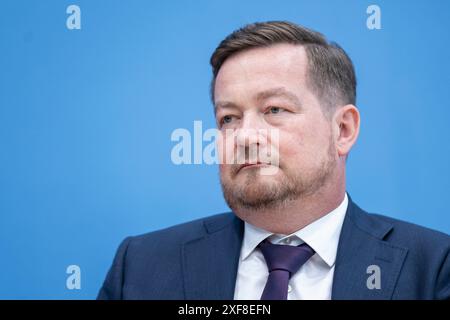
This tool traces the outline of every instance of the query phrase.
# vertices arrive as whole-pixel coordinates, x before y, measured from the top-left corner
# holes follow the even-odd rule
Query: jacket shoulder
[[[182,299],[183,295],[182,283],[180,276],[182,272],[180,261],[180,250],[183,244],[203,237],[210,233],[225,227],[234,220],[234,213],[222,213],[172,226],[164,229],[158,230],[135,236],[128,237],[120,244],[106,278],[97,298],[102,299]],[[172,287],[172,291],[164,291],[160,289],[168,286]]]
[[[450,236],[442,232],[412,223],[404,221],[380,214],[374,213],[370,213],[369,215],[372,219],[376,219],[392,225],[392,230],[386,236],[389,240],[408,247],[412,245],[415,246],[422,246],[420,245],[439,247],[450,247]]]
[[[347,212],[347,216],[346,220],[352,221],[359,229],[372,236],[379,239],[401,247],[414,249],[423,246],[427,246],[450,247],[450,236],[440,231],[433,230],[429,228],[381,214],[377,213],[370,213],[362,209],[350,199],[349,206]]]
[[[129,240],[133,247],[144,247],[147,249],[154,247],[163,247],[167,249],[174,245],[178,245],[198,239],[203,237],[210,233],[221,229],[232,223],[235,217],[232,212],[226,212],[205,217],[182,223],[162,229],[149,232],[141,235],[131,236]]]

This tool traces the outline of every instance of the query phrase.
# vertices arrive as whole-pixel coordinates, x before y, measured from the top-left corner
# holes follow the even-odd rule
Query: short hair
[[[337,106],[356,103],[356,78],[353,64],[350,58],[342,48],[336,42],[330,42],[320,33],[302,26],[286,21],[269,21],[249,24],[233,32],[224,39],[215,50],[210,59],[213,73],[213,78],[211,84],[211,98],[214,105],[214,97],[215,81],[221,67],[228,58],[237,53],[254,48],[267,47],[278,44],[289,44],[300,45],[304,47],[308,58],[307,83],[308,87],[315,93],[322,105],[328,106],[322,110],[327,114]]]

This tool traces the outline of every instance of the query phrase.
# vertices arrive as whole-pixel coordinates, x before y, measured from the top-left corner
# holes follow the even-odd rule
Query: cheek
[[[313,166],[326,150],[328,150],[328,146],[329,142],[327,138],[329,132],[325,130],[316,128],[310,128],[306,129],[304,128],[301,130],[292,130],[289,132],[284,132],[280,137],[279,151],[281,164],[287,166]]]
[[[278,151],[279,155],[279,162],[281,168],[287,168],[297,166],[301,159],[304,154],[304,138],[301,134],[294,132],[284,132],[280,134]]]

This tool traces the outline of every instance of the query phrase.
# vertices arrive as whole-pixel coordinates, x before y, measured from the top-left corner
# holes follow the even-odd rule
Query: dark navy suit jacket
[[[230,212],[213,216],[142,235],[125,239],[120,246],[102,287],[98,295],[98,299],[188,299],[233,300],[234,291],[244,227],[244,222]],[[450,299],[450,237],[442,233],[380,215],[365,213],[350,198],[339,241],[332,290],[332,299]],[[369,289],[366,282],[371,275],[366,269],[372,265],[379,266],[380,289]]]

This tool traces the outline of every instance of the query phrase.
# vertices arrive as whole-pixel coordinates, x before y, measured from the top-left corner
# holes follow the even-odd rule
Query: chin
[[[244,193],[249,195],[254,194],[262,194],[271,193],[275,190],[279,188],[281,184],[275,176],[269,176],[259,175],[254,177],[249,176],[238,182],[242,182],[238,184],[240,189],[245,190]]]

